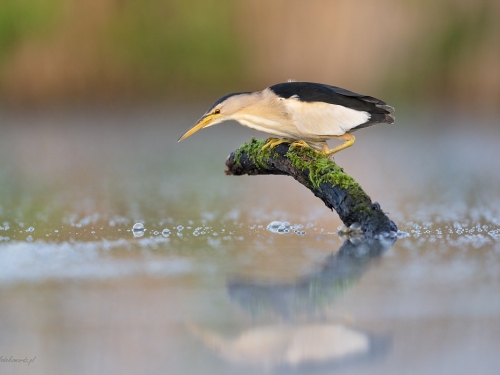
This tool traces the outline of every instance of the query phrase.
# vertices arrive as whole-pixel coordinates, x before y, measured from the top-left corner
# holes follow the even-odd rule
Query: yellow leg
[[[262,151],[266,149],[266,148],[270,148],[271,149],[282,143],[288,143],[292,142],[288,139],[284,138],[278,139],[280,138],[269,138],[266,140],[266,144],[262,147]]]
[[[331,138],[345,140],[345,142],[338,146],[332,149],[329,149],[328,145],[323,146],[323,151],[322,153],[327,157],[331,156],[332,155],[353,145],[355,141],[355,137],[348,133],[346,133],[340,136],[333,137]]]

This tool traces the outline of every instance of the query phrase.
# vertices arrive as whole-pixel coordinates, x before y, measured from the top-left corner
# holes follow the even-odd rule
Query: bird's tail
[[[395,111],[395,109],[391,106],[388,105],[384,103],[385,104],[378,104],[375,106],[389,113],[384,113],[384,118],[381,122],[385,123],[390,124],[394,123],[395,119],[396,118],[392,115]]]

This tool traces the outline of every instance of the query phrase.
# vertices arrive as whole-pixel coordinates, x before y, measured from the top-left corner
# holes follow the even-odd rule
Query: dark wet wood
[[[363,191],[359,189],[352,195],[353,190],[326,182],[322,182],[318,187],[314,186],[309,177],[309,169],[302,170],[295,167],[287,155],[290,145],[284,143],[275,147],[269,157],[262,158],[257,165],[253,160],[258,160],[257,155],[249,155],[247,151],[240,151],[238,161],[235,160],[236,151],[231,153],[226,162],[226,174],[235,176],[244,175],[287,175],[292,177],[310,190],[316,196],[322,200],[328,208],[336,211],[344,224],[348,227],[354,223],[358,223],[366,237],[373,237],[397,231],[397,226],[385,214],[378,203],[373,203],[368,195]],[[301,152],[301,148],[295,148],[294,152]]]

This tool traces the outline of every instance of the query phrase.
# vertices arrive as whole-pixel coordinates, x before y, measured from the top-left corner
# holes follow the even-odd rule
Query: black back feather
[[[304,102],[321,102],[343,106],[355,110],[367,112],[371,115],[369,121],[351,130],[363,128],[378,123],[394,123],[394,118],[391,114],[395,110],[383,101],[373,97],[352,92],[348,90],[334,86],[323,84],[307,82],[287,82],[274,85],[268,88],[278,96],[287,99],[293,96],[297,96],[297,100]]]

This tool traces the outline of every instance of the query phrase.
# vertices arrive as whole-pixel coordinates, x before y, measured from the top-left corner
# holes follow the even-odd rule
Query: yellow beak
[[[200,130],[210,125],[214,120],[217,116],[218,115],[212,114],[207,114],[207,115],[203,117],[190,129],[183,135],[179,138],[178,142],[179,142],[195,133]]]

